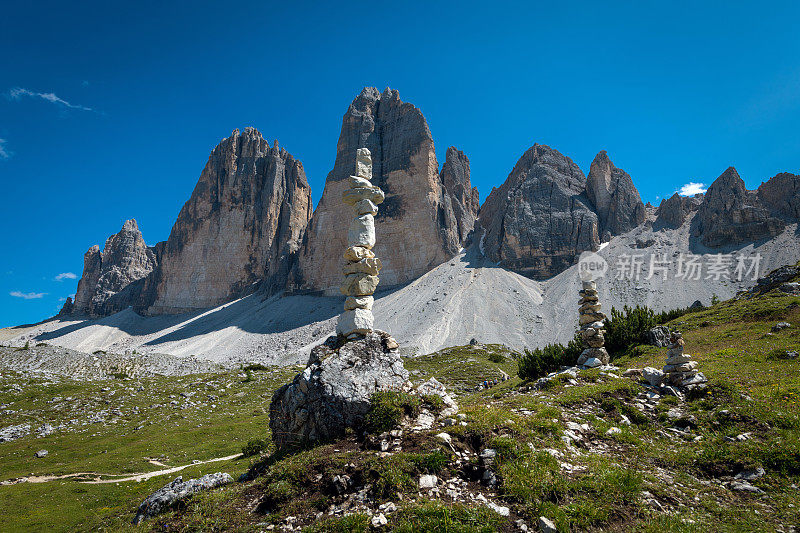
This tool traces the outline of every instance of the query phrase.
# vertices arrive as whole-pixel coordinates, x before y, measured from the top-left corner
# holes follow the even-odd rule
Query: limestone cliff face
[[[699,238],[704,245],[714,247],[739,244],[773,237],[785,229],[785,222],[781,219],[773,216],[763,204],[756,192],[747,190],[744,182],[734,167],[729,167],[709,188],[693,222],[693,235]]]
[[[466,240],[469,234],[473,230],[479,207],[479,194],[477,188],[471,188],[470,169],[469,159],[463,152],[452,146],[447,149],[445,162],[440,173],[442,185],[447,194],[443,194],[444,204],[443,226],[448,234],[454,230],[462,243]]]
[[[701,202],[698,198],[681,196],[676,192],[670,198],[662,200],[657,211],[657,217],[653,225],[654,229],[670,228],[673,229],[680,227],[687,219],[690,213],[697,210]]]
[[[587,180],[587,193],[588,197],[595,207],[599,219],[601,236],[603,241],[608,241],[612,235],[618,235],[626,232],[642,224],[646,217],[646,212],[638,191],[627,173],[613,164],[605,151],[600,151],[592,162]]]
[[[401,101],[398,92],[387,88],[382,94],[376,88],[364,88],[351,104],[344,116],[333,170],[328,174],[323,194],[310,223],[290,283],[291,290],[335,293],[339,286],[350,213],[342,203],[342,192],[348,187],[347,178],[354,173],[356,149],[364,147],[371,151],[373,163],[373,184],[383,190],[386,197],[376,218],[377,245],[374,251],[384,264],[380,274],[382,288],[392,287],[413,280],[454,255],[461,247],[463,234],[470,226],[470,213],[475,213],[472,205],[459,217],[456,205],[464,202],[456,182],[457,169],[448,170],[455,191],[450,191],[439,176],[433,140],[426,121],[420,110],[411,104]],[[469,181],[459,180],[460,184],[472,195]]]
[[[586,177],[572,160],[547,146],[535,144],[521,157],[504,183],[490,193],[480,211],[480,222],[485,231],[483,238],[483,250],[488,257],[502,266],[535,279],[544,279],[554,276],[576,262],[580,252],[599,248],[599,220],[586,194]]]
[[[759,186],[757,193],[759,200],[773,213],[778,216],[794,221],[800,220],[800,176],[788,173],[780,173]]]
[[[157,267],[157,260],[154,249],[147,247],[135,219],[126,221],[119,233],[110,236],[106,241],[103,251],[96,245],[90,248],[84,256],[84,270],[77,289],[74,302],[68,301],[62,310],[62,314],[75,314],[93,316],[103,316],[120,311],[136,303],[138,295],[127,288],[146,277]]]
[[[308,223],[312,209],[310,189],[301,163],[275,143],[272,147],[255,128],[246,128],[241,134],[237,129],[213,150],[190,198],[181,210],[164,247],[158,271],[148,280],[143,289],[143,300],[151,303],[147,309],[148,314],[176,313],[218,305],[254,289],[261,282],[276,288],[284,287],[293,253],[297,248]]]

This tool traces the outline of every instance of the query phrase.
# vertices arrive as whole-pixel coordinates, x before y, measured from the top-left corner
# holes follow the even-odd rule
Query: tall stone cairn
[[[577,366],[583,366],[592,368],[608,364],[610,360],[609,355],[604,347],[604,322],[606,317],[601,311],[596,283],[594,280],[583,280],[580,293],[579,323],[582,340],[589,347],[584,349],[577,362]]]
[[[337,322],[336,333],[349,339],[365,335],[373,331],[374,318],[372,313],[373,295],[379,282],[378,274],[382,265],[372,250],[376,242],[375,225],[374,218],[378,211],[377,205],[383,202],[385,196],[381,189],[372,185],[372,161],[370,151],[366,148],[357,149],[355,176],[349,176],[349,188],[343,192],[343,202],[352,208],[354,217],[349,225],[348,236],[348,247],[343,254],[346,261],[343,271],[344,281],[339,290],[346,296],[344,310]]]
[[[679,386],[691,390],[697,388],[705,388],[705,383],[709,380],[697,369],[698,363],[692,360],[692,356],[683,352],[685,343],[680,332],[674,331],[669,338],[671,343],[668,348],[666,365],[663,368],[665,382],[670,384]]]

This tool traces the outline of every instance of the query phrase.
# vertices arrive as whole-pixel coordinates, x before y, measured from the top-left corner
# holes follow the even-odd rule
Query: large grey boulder
[[[506,180],[500,187],[492,190],[481,208],[479,221],[485,231],[482,240],[484,254],[499,265],[535,279],[547,279],[561,272],[576,262],[580,253],[587,250],[596,250],[599,246],[599,220],[586,193],[586,178],[578,166],[570,159],[548,146],[536,144],[523,154]]]
[[[667,347],[670,343],[670,329],[666,326],[657,326],[650,329],[647,334],[648,340],[648,344],[659,347]]]
[[[642,224],[646,217],[645,207],[631,178],[624,170],[617,168],[604,150],[598,153],[591,164],[587,180],[587,194],[590,200],[594,205],[599,218],[602,241],[608,241],[612,235],[618,235],[626,232]]]
[[[153,493],[140,504],[132,523],[137,524],[168,509],[174,503],[200,491],[214,488],[233,482],[232,478],[229,474],[217,472],[213,474],[208,474],[199,478],[183,481],[182,476],[178,476],[175,480]]]
[[[362,338],[341,344],[341,337],[333,337],[313,350],[306,369],[296,375],[292,382],[280,388],[274,393],[270,406],[270,430],[278,451],[290,449],[309,443],[329,440],[342,437],[347,428],[357,428],[362,424],[370,406],[370,397],[376,392],[388,390],[401,390],[406,384],[409,376],[397,351],[397,343],[386,333],[374,330]]]

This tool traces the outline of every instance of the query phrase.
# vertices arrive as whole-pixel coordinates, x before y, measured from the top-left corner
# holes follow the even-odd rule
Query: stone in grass
[[[42,458],[48,455],[48,451],[43,449],[38,451],[34,454],[36,458]]]
[[[591,357],[584,362],[582,366],[586,367],[587,368],[594,368],[598,367],[602,365],[602,361],[600,359],[593,357]]]
[[[174,503],[202,490],[207,490],[233,482],[232,477],[226,473],[218,472],[184,482],[180,476],[152,494],[140,504],[132,523],[137,524],[168,509]]]
[[[510,516],[510,509],[507,507],[498,505],[492,502],[487,502],[486,506],[501,516],[507,517]]]
[[[642,377],[652,386],[657,387],[661,384],[664,379],[664,374],[662,370],[651,367],[645,367],[642,371]]]
[[[742,492],[747,492],[757,494],[762,494],[765,492],[763,490],[753,485],[746,481],[735,480],[730,483],[731,490]]]
[[[542,515],[539,519],[538,524],[539,530],[543,533],[557,533],[557,529],[555,524],[547,518]]]
[[[759,479],[765,475],[765,470],[761,467],[754,468],[749,468],[742,471],[735,475],[735,479],[738,479],[748,481],[753,481]]]
[[[433,475],[422,475],[419,479],[419,488],[423,490],[431,489],[436,488],[437,484],[438,484],[438,480],[437,476]]]

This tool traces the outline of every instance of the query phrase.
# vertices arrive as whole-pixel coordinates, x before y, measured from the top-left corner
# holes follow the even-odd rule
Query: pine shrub
[[[571,349],[567,349],[563,346],[559,344],[550,344],[542,348],[537,348],[531,351],[526,349],[518,360],[518,374],[520,378],[530,380],[537,379],[559,369],[563,366],[571,366],[576,363],[577,357],[574,353],[575,339],[569,343],[574,347]]]

